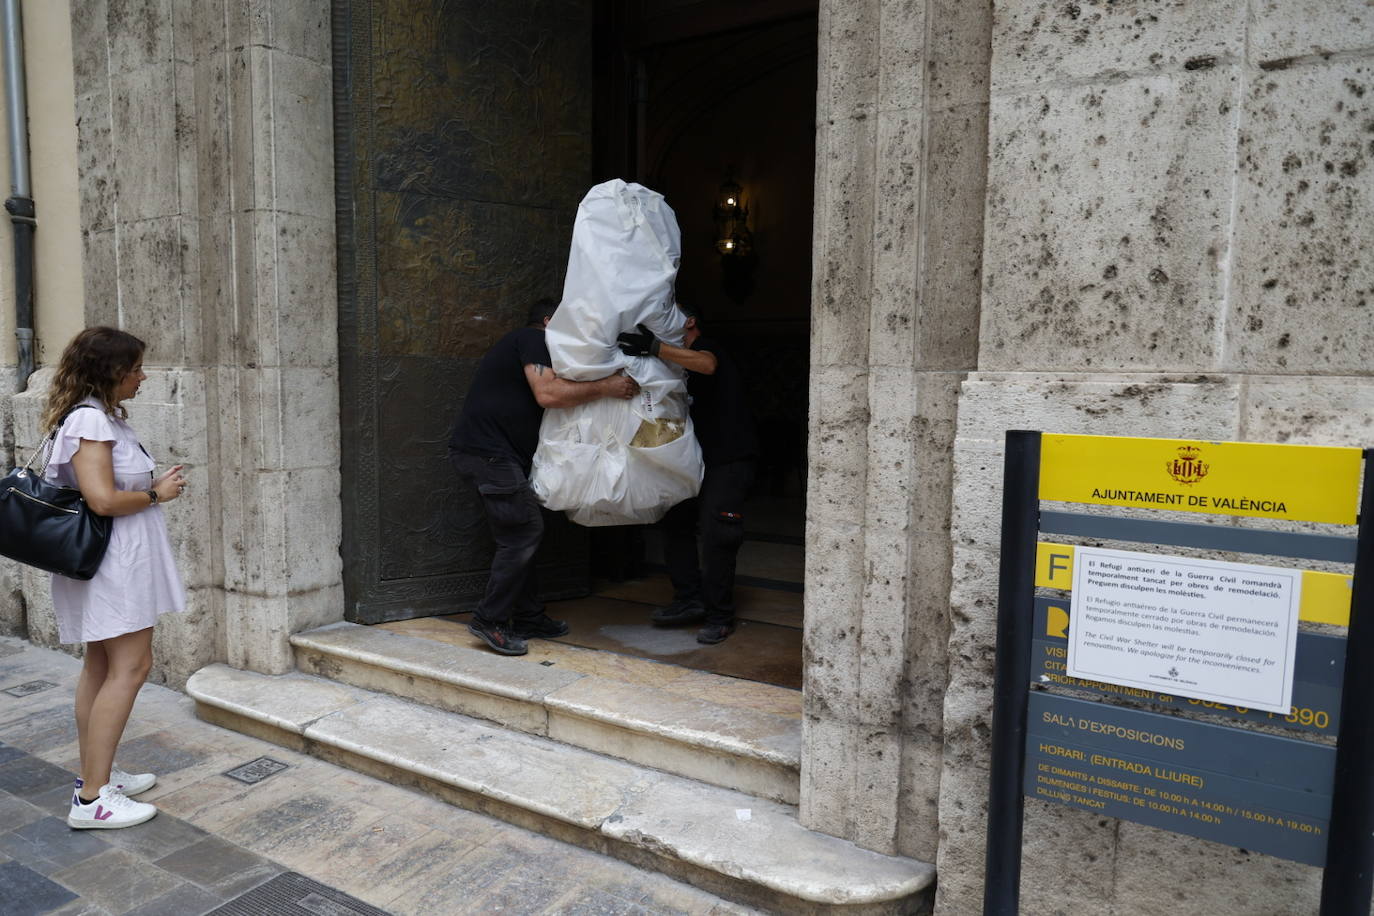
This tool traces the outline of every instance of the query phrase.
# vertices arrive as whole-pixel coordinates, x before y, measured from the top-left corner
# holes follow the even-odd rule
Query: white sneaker
[[[156,784],[157,778],[154,773],[129,774],[116,767],[111,767],[110,784],[127,796],[133,796],[148,790]],[[78,776],[75,781],[75,788],[78,790],[83,787],[84,781]]]
[[[133,796],[141,793],[153,787],[158,779],[154,773],[130,774],[116,767],[112,767],[110,779],[110,784],[120,791],[124,796]]]
[[[89,804],[82,804],[79,794],[74,794],[67,822],[70,827],[77,829],[114,829],[132,826],[146,822],[157,814],[157,808],[153,805],[132,800],[108,783],[101,789],[97,798]]]

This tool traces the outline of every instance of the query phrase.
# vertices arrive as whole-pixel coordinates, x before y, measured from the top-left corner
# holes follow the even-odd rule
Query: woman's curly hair
[[[99,326],[84,329],[63,350],[52,384],[43,418],[43,431],[51,431],[74,406],[89,397],[101,403],[108,413],[124,418],[128,415],[115,399],[117,386],[141,360],[147,344],[131,334],[115,328]]]

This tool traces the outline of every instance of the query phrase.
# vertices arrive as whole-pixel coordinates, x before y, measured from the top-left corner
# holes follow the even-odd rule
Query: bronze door
[[[592,0],[336,0],[334,7],[336,174],[339,240],[340,395],[343,444],[344,570],[348,620],[371,623],[471,609],[484,590],[491,549],[481,505],[447,464],[447,438],[479,358],[503,333],[522,324],[526,304],[541,295],[560,296],[573,215],[592,177]],[[540,559],[541,590],[546,598],[586,593],[588,585],[586,531],[551,515]]]

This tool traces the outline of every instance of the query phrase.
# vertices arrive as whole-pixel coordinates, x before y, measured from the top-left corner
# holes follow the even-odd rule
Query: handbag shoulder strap
[[[83,408],[96,409],[95,405],[87,404],[77,404],[65,413],[36,450],[25,465],[25,469],[41,477],[45,476],[46,470],[50,460],[57,436],[62,426],[75,411]],[[40,454],[43,455],[42,463],[36,470],[31,467]]]

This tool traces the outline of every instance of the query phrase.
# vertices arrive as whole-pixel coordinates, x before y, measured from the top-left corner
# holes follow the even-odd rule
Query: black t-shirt
[[[710,352],[716,357],[717,367],[714,374],[708,375],[688,371],[687,380],[688,392],[692,399],[691,415],[706,465],[716,465],[755,457],[759,451],[754,420],[738,365],[716,342],[701,335],[693,343],[690,349]]]
[[[549,366],[551,362],[543,329],[524,327],[508,333],[494,344],[479,363],[461,413],[450,439],[450,448],[479,455],[514,458],[528,470],[537,444],[543,409],[536,401],[524,372],[524,366],[530,364]]]

